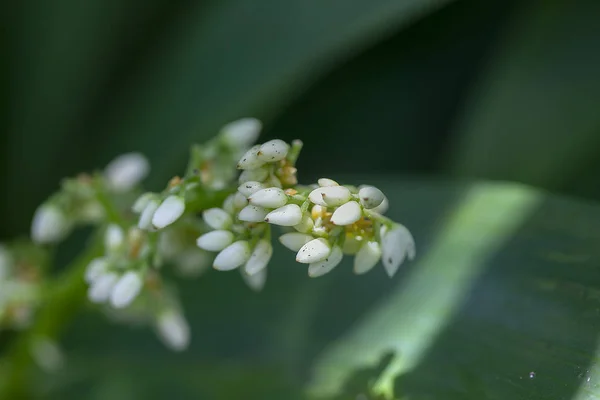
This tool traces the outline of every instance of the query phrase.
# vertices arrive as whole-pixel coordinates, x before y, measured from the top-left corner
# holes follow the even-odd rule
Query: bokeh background
[[[466,0],[229,0],[194,2],[179,0],[65,0],[58,2],[27,0],[2,5],[0,109],[0,240],[26,234],[34,208],[57,188],[60,178],[103,167],[114,156],[134,149],[148,155],[153,169],[147,188],[158,190],[185,166],[189,144],[211,138],[223,124],[242,116],[258,116],[266,125],[260,140],[301,138],[306,146],[299,162],[300,179],[308,183],[323,175],[350,183],[377,182],[390,196],[393,217],[409,226],[417,239],[419,259],[390,281],[380,269],[360,278],[351,275],[349,261],[321,280],[309,280],[288,254],[278,255],[263,294],[249,292],[236,274],[210,273],[195,282],[181,282],[181,295],[195,334],[190,351],[179,355],[166,351],[149,330],[109,323],[97,312],[78,317],[61,342],[70,364],[59,376],[40,376],[43,398],[105,398],[302,399],[306,388],[320,398],[369,399],[374,386],[401,399],[600,399],[595,371],[597,337],[600,331],[600,100],[600,1]]]

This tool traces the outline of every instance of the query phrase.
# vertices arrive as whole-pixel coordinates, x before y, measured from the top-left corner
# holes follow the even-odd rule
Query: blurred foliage
[[[335,354],[354,354],[346,339],[370,338],[379,353],[353,359],[345,378],[349,398],[387,384],[381,376],[391,375],[375,367],[390,343],[409,341],[395,326],[405,321],[431,318],[440,322],[439,331],[409,369],[400,362],[407,355],[397,354],[387,372],[398,368],[395,397],[417,399],[597,399],[594,367],[598,332],[600,278],[597,253],[600,193],[598,152],[600,145],[600,23],[600,2],[429,0],[316,1],[232,0],[198,2],[155,0],[102,0],[50,2],[26,0],[1,5],[0,131],[1,239],[26,234],[33,209],[58,186],[59,178],[102,166],[116,154],[135,149],[148,154],[154,169],[150,186],[156,189],[184,167],[189,143],[210,138],[222,124],[241,116],[257,116],[267,123],[263,138],[303,139],[306,148],[299,164],[301,181],[344,174],[353,182],[379,182],[390,194],[396,216],[414,231],[421,260],[391,282],[379,271],[357,280],[344,270],[310,282],[304,269],[282,258],[274,263],[266,290],[260,295],[251,294],[232,275],[212,273],[199,281],[182,283],[183,300],[194,329],[194,346],[187,354],[169,354],[144,330],[111,326],[95,313],[80,318],[63,342],[72,366],[39,387],[55,389],[56,397],[70,393],[78,398],[210,398],[295,398],[316,367],[335,361]],[[537,186],[541,192],[516,186],[479,186],[494,199],[509,193],[531,193],[537,205],[509,220],[511,206],[493,202],[456,225],[458,242],[437,240],[468,199],[469,186],[443,183],[431,178],[507,180]],[[396,290],[433,297],[456,278],[434,279],[448,268],[458,271],[472,263],[478,267],[442,323],[424,308],[378,320],[376,316],[408,306],[394,303]],[[512,223],[501,238],[493,235],[504,216]],[[547,194],[543,190],[587,198],[588,203]],[[416,287],[410,277],[421,268],[425,271]],[[456,256],[460,254],[480,254],[480,261]],[[419,175],[417,180],[398,176]]]

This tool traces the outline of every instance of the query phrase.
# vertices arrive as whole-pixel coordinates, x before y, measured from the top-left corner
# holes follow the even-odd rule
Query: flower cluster
[[[296,261],[307,265],[309,277],[323,276],[340,264],[345,255],[354,256],[354,273],[368,273],[380,260],[389,276],[393,276],[405,259],[415,258],[415,243],[408,229],[384,216],[390,203],[377,187],[343,185],[325,177],[310,185],[298,184],[296,162],[302,149],[302,141],[287,142],[277,139],[254,145],[263,127],[259,120],[246,118],[226,124],[214,139],[203,145],[192,146],[188,167],[183,175],[173,177],[161,192],[141,192],[138,187],[149,170],[149,163],[139,153],[128,153],[112,161],[102,172],[65,180],[60,191],[38,208],[33,219],[31,237],[39,245],[59,243],[79,224],[96,224],[101,242],[100,249],[82,273],[89,300],[117,319],[145,321],[154,325],[160,338],[172,349],[183,350],[190,341],[190,330],[174,291],[161,273],[164,268],[171,267],[185,277],[198,276],[212,267],[221,271],[239,270],[243,279],[252,290],[260,291],[266,283],[268,265],[273,254],[272,230],[279,230],[279,243],[296,253]],[[2,284],[2,266],[10,264],[0,258],[0,284]]]

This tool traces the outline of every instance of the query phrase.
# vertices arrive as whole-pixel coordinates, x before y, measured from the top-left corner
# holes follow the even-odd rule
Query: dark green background
[[[242,116],[259,116],[267,126],[260,140],[301,138],[306,145],[299,164],[301,182],[323,177],[347,177],[348,183],[378,182],[390,195],[394,217],[409,226],[418,241],[419,259],[426,259],[449,216],[464,203],[469,181],[497,180],[529,184],[536,189],[513,186],[482,186],[494,200],[513,190],[540,190],[540,203],[481,263],[482,275],[471,285],[464,301],[416,369],[398,378],[398,394],[415,399],[572,399],[581,383],[594,394],[594,380],[586,381],[593,366],[600,317],[598,249],[600,174],[600,1],[353,0],[229,0],[200,2],[155,0],[66,0],[59,2],[26,0],[0,6],[2,58],[0,149],[0,239],[26,234],[33,209],[58,187],[59,178],[101,167],[118,153],[137,149],[149,156],[154,169],[148,187],[159,190],[170,176],[182,172],[190,143],[210,138],[222,124]],[[420,264],[415,262],[392,280],[385,279],[381,268],[362,278],[351,277],[347,262],[325,278],[311,281],[284,251],[276,261],[265,292],[258,296],[246,290],[237,275],[212,273],[197,282],[181,282],[185,307],[193,323],[194,345],[183,356],[165,351],[148,330],[108,325],[99,314],[84,315],[69,331],[63,343],[73,364],[56,382],[57,394],[103,398],[239,398],[294,399],[320,354],[339,340],[365,315],[376,313],[388,294],[403,285]],[[456,245],[466,255],[496,229],[483,222]],[[478,219],[507,212],[501,203],[476,212]],[[451,279],[423,288],[424,296],[452,283]],[[536,287],[538,281],[553,282],[551,292]],[[440,275],[450,267],[440,262]]]

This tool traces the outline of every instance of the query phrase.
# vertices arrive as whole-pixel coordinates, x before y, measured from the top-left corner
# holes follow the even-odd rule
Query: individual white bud
[[[233,243],[234,236],[232,232],[224,230],[215,230],[202,235],[197,239],[197,246],[204,250],[211,251],[221,251],[232,243]]]
[[[243,268],[239,270],[241,270],[243,278],[245,282],[253,291],[258,292],[262,291],[265,285],[267,276],[267,269],[263,268],[254,274],[250,275]]]
[[[175,351],[183,351],[189,346],[190,338],[190,328],[186,320],[182,314],[172,310],[161,312],[157,318],[156,325],[158,334],[166,346]]]
[[[251,253],[250,244],[246,241],[241,240],[231,244],[220,252],[216,257],[213,263],[213,267],[218,270],[225,271],[234,269],[246,263],[250,257]]]
[[[110,296],[110,302],[113,307],[119,309],[129,306],[139,294],[143,286],[143,281],[142,277],[138,272],[128,271],[116,282]]]
[[[306,244],[315,238],[308,234],[296,232],[290,232],[292,233],[287,233],[280,236],[279,240],[282,245],[291,250],[297,252]]]
[[[381,257],[382,252],[379,242],[372,240],[374,241],[368,241],[363,244],[355,256],[354,263],[354,274],[363,274],[369,271],[377,264]]]
[[[45,204],[37,209],[33,218],[31,230],[31,237],[33,241],[39,244],[47,244],[59,242],[67,235],[71,225],[64,213],[57,207],[53,205]]]
[[[257,273],[266,267],[272,257],[273,249],[271,243],[267,240],[263,239],[258,242],[253,250],[251,255],[244,267],[244,269],[248,275],[253,275]]]
[[[182,216],[185,210],[185,201],[181,196],[171,195],[163,201],[155,212],[152,218],[152,225],[158,229],[161,229],[173,223]]]
[[[238,192],[245,196],[246,198],[249,197],[256,192],[264,188],[264,186],[261,182],[255,181],[249,181],[242,184],[238,187]]]
[[[109,298],[114,287],[119,278],[119,277],[116,273],[110,272],[101,275],[94,280],[88,290],[88,297],[91,302],[96,303],[102,303],[106,302]]]
[[[255,181],[262,182],[268,178],[269,174],[269,169],[264,166],[259,168],[255,169],[244,170],[240,175],[238,181],[241,184],[250,181]]]
[[[229,228],[232,223],[232,219],[230,215],[224,210],[219,208],[213,208],[203,211],[203,218],[204,222],[214,229],[220,230]]]
[[[110,224],[107,228],[105,232],[104,238],[104,242],[105,250],[109,252],[113,252],[118,250],[123,245],[125,237],[124,231],[119,225],[115,224]]]
[[[144,179],[149,174],[150,166],[146,158],[142,154],[135,152],[120,155],[111,161],[106,167],[104,173],[108,186],[115,191],[126,191],[131,189]]]
[[[287,226],[294,226],[298,224],[302,221],[302,213],[301,209],[298,205],[294,204],[289,204],[282,207],[276,209],[272,211],[265,217],[264,221],[274,225]]]
[[[355,201],[350,201],[337,208],[332,215],[331,220],[333,224],[341,226],[350,225],[354,223],[359,220],[362,216],[362,209],[360,205]]]
[[[234,195],[234,202],[233,204],[236,210],[242,209],[244,207],[248,204],[248,202],[247,198],[243,194],[238,191]]]
[[[225,200],[223,202],[222,208],[226,213],[231,214],[235,214],[235,206],[234,204],[235,200],[235,196],[236,195],[232,194],[228,196],[227,196]]]
[[[259,150],[258,157],[261,161],[266,162],[273,162],[283,160],[287,155],[290,147],[287,143],[282,140],[278,139],[274,139],[267,142],[261,145]]]
[[[352,198],[351,192],[346,187],[342,186],[329,186],[325,187],[321,187],[314,190],[309,194],[309,200],[313,203],[322,206],[329,206],[336,207],[344,204]]]
[[[264,222],[264,219],[269,211],[261,207],[252,205],[248,205],[242,209],[238,215],[238,220],[246,222]]]
[[[87,266],[84,275],[84,280],[89,284],[91,284],[108,271],[109,267],[109,263],[107,259],[103,257],[98,257],[91,260]]]
[[[389,202],[386,196],[384,196],[384,198],[380,205],[379,205],[369,211],[372,211],[382,215],[386,213],[389,207]]]
[[[307,233],[312,231],[314,225],[314,221],[312,219],[309,214],[304,214],[302,217],[301,221],[296,225],[294,225],[294,229],[295,229],[299,232],[303,233]]]
[[[338,246],[334,246],[331,251],[328,257],[321,261],[312,263],[309,266],[308,271],[308,275],[313,278],[321,276],[329,272],[338,265],[342,261],[343,255],[342,249]]]
[[[257,140],[262,128],[262,122],[255,118],[242,118],[231,122],[223,126],[220,133],[225,141],[227,143],[234,147],[243,149],[249,147]]]
[[[303,246],[298,252],[296,257],[296,261],[302,263],[308,263],[306,264],[315,263],[321,261],[327,258],[331,252],[331,247],[328,241],[322,238],[318,238],[310,241]]]
[[[252,194],[248,199],[249,203],[252,205],[268,208],[276,208],[281,207],[287,203],[288,197],[282,189],[274,187],[259,190]]]
[[[155,199],[151,199],[146,205],[141,213],[138,223],[138,227],[144,230],[148,230],[152,229],[152,220],[156,211],[160,205],[159,201]]]
[[[367,209],[372,209],[381,205],[385,198],[385,196],[382,191],[375,187],[371,186],[367,186],[360,189],[358,194],[361,204]]]
[[[396,273],[399,267],[408,255],[409,260],[413,260],[416,254],[414,240],[407,228],[401,225],[395,225],[392,230],[387,231],[387,228],[382,228],[381,240],[382,262],[387,273],[391,277]]]
[[[152,193],[145,193],[143,194],[137,198],[132,207],[132,211],[138,214],[143,212],[146,207],[149,203],[152,200],[156,198],[156,194]]]
[[[331,179],[327,178],[319,178],[317,182],[320,187],[339,186],[339,184],[335,181]]]
[[[237,168],[246,170],[249,169],[254,169],[259,168],[265,164],[264,161],[260,160],[258,156],[260,149],[260,145],[255,145],[248,150],[241,158],[237,165]]]

